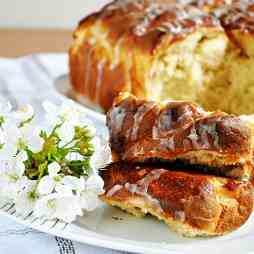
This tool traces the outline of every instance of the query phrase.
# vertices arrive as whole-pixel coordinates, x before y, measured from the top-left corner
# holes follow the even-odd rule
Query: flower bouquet
[[[103,181],[97,173],[97,169],[106,164],[110,159],[110,150],[106,144],[97,136],[92,122],[88,120],[83,110],[70,101],[57,106],[49,102],[44,102],[43,107],[46,112],[45,116],[45,124],[41,125],[36,124],[36,117],[33,109],[30,105],[13,111],[9,102],[0,104],[0,195],[1,199],[15,204],[15,209],[18,214],[27,215],[33,213],[38,217],[42,217],[49,219],[57,218],[66,222],[72,222],[78,215],[82,215],[85,210],[90,211],[96,208],[99,204],[98,195],[103,193]]]

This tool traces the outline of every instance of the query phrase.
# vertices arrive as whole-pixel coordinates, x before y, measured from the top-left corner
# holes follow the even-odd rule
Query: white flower
[[[12,158],[8,160],[2,161],[1,162],[0,174],[10,178],[11,180],[15,180],[21,177],[23,174],[25,170],[24,160],[25,161],[28,159],[27,154],[25,151],[22,151],[18,153],[17,156]]]
[[[28,104],[29,105],[27,105],[23,107],[18,108],[18,110],[14,112],[13,113],[14,118],[17,120],[18,124],[21,124],[32,119],[34,115],[34,110],[32,106]]]
[[[0,144],[2,145],[2,149],[0,149],[0,160],[5,160],[12,157],[16,155],[17,151],[23,150],[27,147],[33,152],[38,152],[42,150],[43,145],[44,141],[40,136],[40,129],[37,127],[30,124],[26,125],[22,128],[18,128],[15,124],[8,123],[8,124],[4,126],[4,130],[0,131]]]
[[[18,146],[19,138],[21,137],[21,133],[17,126],[14,124],[9,123],[4,125],[4,129],[2,130],[1,131],[1,146],[2,146],[0,150],[0,160],[7,160],[13,157],[17,153],[18,149],[17,144]]]
[[[70,142],[71,142],[75,134],[75,129],[73,125],[68,123],[69,122],[64,122],[61,126],[61,127],[56,130],[56,131],[58,135],[58,136],[61,140],[59,144],[61,146],[65,145]]]
[[[69,196],[65,196],[58,193],[54,193],[45,196],[39,199],[36,204],[34,211],[36,216],[41,217],[45,217],[50,219],[57,218],[69,223],[75,220],[77,215],[82,215],[82,209],[80,208],[79,201],[78,197],[73,195]]]
[[[36,126],[30,124],[28,125],[23,126],[25,127],[20,128],[20,133],[21,133],[17,146],[20,151],[26,147],[28,147],[32,152],[36,152],[34,153],[41,151],[43,147],[44,141],[40,136],[41,129]]]
[[[12,158],[8,160],[4,160],[0,161],[0,169],[1,189],[3,194],[7,197],[11,199],[15,198],[17,194],[24,186],[24,182],[26,178],[24,175],[25,168],[24,161],[27,160],[27,156],[26,152],[22,151],[17,156]]]
[[[60,170],[60,166],[58,163],[54,162],[48,166],[48,169],[49,175],[44,176],[40,181],[38,185],[38,191],[39,193],[44,195],[46,194],[50,194],[56,192],[62,195],[68,196],[72,196],[73,194],[73,190],[78,196],[84,190],[85,182],[83,177],[79,178],[72,176],[64,176],[57,174]]]
[[[48,194],[52,193],[55,189],[57,185],[59,185],[63,177],[57,174],[60,171],[61,167],[57,162],[54,162],[48,165],[48,172],[49,174],[45,176],[39,181],[38,188],[38,192],[41,194]]]
[[[73,193],[74,190],[76,194],[76,195],[80,195],[80,193],[84,190],[85,186],[85,182],[84,177],[80,177],[80,178],[72,176],[64,176],[60,184],[56,186],[56,192],[58,192],[60,194],[68,195],[72,195]]]
[[[94,137],[91,142],[94,147],[94,152],[90,160],[91,165],[93,170],[97,173],[98,170],[106,166],[111,160],[111,150],[107,142],[97,137]]]
[[[84,191],[82,191],[80,199],[80,203],[82,208],[88,211],[91,211],[98,207],[99,203],[100,205],[100,199],[99,201],[98,195],[103,194],[104,190],[103,189],[104,183],[101,177],[97,175],[91,175],[87,180],[85,184],[85,187]]]
[[[74,102],[70,101],[63,102],[61,106],[57,106],[52,103],[48,101],[43,102],[43,106],[46,112],[46,118],[50,124],[57,125],[55,124],[60,124],[64,122],[68,122],[75,126],[75,125],[79,125],[81,117],[82,112],[78,109]]]
[[[19,191],[15,199],[15,207],[18,214],[27,215],[34,210],[35,205],[37,200],[38,200],[39,196],[36,189],[37,185],[37,181],[28,180],[28,178],[23,184],[24,187]]]
[[[77,106],[74,102],[69,100],[64,102],[59,106],[56,105],[46,100],[43,104],[44,109],[46,112],[46,118],[48,122],[52,125],[61,124],[66,121],[69,125],[76,126],[80,126],[82,127],[87,126],[93,136],[95,133],[95,129],[92,122],[87,118],[86,113],[82,108]]]

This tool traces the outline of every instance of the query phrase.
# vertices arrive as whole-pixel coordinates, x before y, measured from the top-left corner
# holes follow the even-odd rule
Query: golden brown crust
[[[229,179],[198,174],[169,170],[165,168],[146,166],[139,166],[123,163],[116,163],[107,167],[107,169],[100,172],[105,184],[105,194],[100,197],[105,201],[110,204],[118,206],[128,210],[137,215],[144,213],[151,213],[160,219],[164,220],[179,233],[187,236],[210,235],[221,235],[232,231],[240,227],[248,218],[252,211],[253,205],[252,188],[250,184]]]
[[[219,112],[209,113],[204,111],[194,104],[186,102],[173,101],[162,104],[139,99],[131,95],[127,97],[125,93],[124,95],[117,98],[113,107],[108,111],[107,118],[107,125],[109,129],[111,149],[114,153],[118,154],[120,160],[124,160],[137,162],[162,161],[172,161],[180,159],[192,164],[198,164],[221,168],[221,174],[229,176],[243,178],[248,173],[248,179],[251,175],[252,167],[251,129],[237,117],[232,116]],[[227,165],[232,165],[232,170],[238,168],[233,176],[230,171],[223,167]]]
[[[93,14],[82,20],[74,34],[74,42],[70,50],[70,74],[71,82],[76,93],[84,96],[92,102],[107,110],[111,106],[114,98],[119,92],[128,91],[139,97],[148,98],[151,93],[150,77],[154,59],[163,53],[171,45],[197,30],[205,28],[207,36],[210,30],[219,33],[226,33],[229,40],[239,48],[245,47],[240,39],[254,32],[253,15],[254,9],[252,1],[232,1],[233,4],[223,0],[205,1],[201,0],[189,1],[172,1],[151,0],[131,1],[116,1],[103,8],[100,12]]]

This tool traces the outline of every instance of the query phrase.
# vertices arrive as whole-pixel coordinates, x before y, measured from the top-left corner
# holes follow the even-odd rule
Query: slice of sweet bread
[[[252,186],[248,183],[225,178],[193,173],[187,173],[164,167],[138,166],[123,162],[109,165],[106,169],[99,172],[105,183],[104,187],[105,192],[101,197],[102,200],[111,205],[119,207],[137,216],[142,216],[146,214],[150,214],[167,223],[171,229],[182,235],[190,237],[222,235],[235,230],[245,223],[252,211],[253,205]]]
[[[244,120],[240,117],[234,116],[221,112],[207,112],[193,103],[181,101],[170,101],[162,103],[140,99],[125,93],[116,98],[114,105],[107,113],[107,125],[109,129],[111,149],[116,160],[121,160],[135,162],[158,162],[162,161],[171,162],[180,162],[185,164],[200,165],[210,172],[217,173],[239,179],[244,179],[248,180],[251,178],[253,169],[252,160],[253,155],[252,142],[252,129],[246,120]]]

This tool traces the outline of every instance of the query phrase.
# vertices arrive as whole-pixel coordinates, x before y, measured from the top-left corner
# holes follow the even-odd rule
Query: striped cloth
[[[33,55],[16,59],[8,59],[0,58],[0,97],[6,98],[15,106],[27,104],[31,104],[37,112],[42,111],[41,102],[46,99],[56,102],[61,101],[53,86],[53,80],[60,75],[67,73],[68,69],[67,64],[67,56],[62,54],[48,54],[46,55]],[[23,253],[26,254],[109,254],[116,254],[121,252],[106,249],[93,247],[68,240],[58,237],[51,236],[18,224],[5,217],[0,217],[0,253],[17,254]]]

